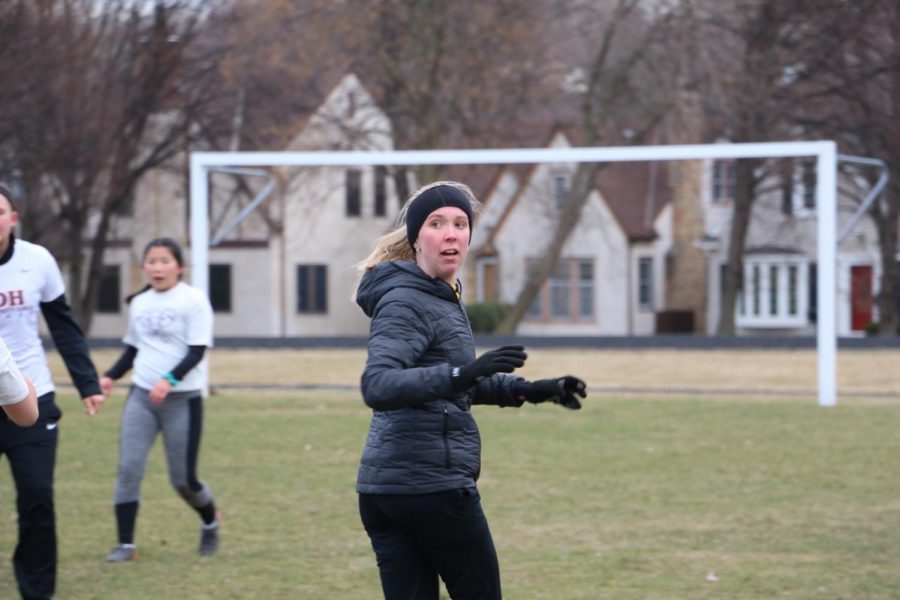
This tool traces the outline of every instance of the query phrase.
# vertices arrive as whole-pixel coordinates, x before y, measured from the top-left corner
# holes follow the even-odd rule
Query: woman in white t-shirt
[[[197,460],[202,429],[202,396],[206,388],[207,366],[204,356],[206,348],[211,347],[213,315],[209,300],[201,291],[181,281],[184,266],[181,248],[172,238],[159,238],[149,241],[143,255],[142,268],[150,284],[130,298],[128,330],[123,339],[126,346],[121,356],[99,381],[106,395],[112,391],[113,382],[133,367],[132,382],[121,421],[119,468],[114,500],[119,542],[106,557],[107,562],[125,562],[135,559],[134,533],[140,498],[140,488],[150,450],[157,435],[162,432],[170,482],[183,499],[198,513],[202,521],[198,553],[208,557],[216,552],[219,541],[219,519],[210,488],[197,477]]]
[[[21,373],[5,342],[0,337],[0,406],[12,422],[23,427],[28,427],[34,424],[38,417],[38,412],[36,391],[31,381]]]
[[[15,488],[15,500],[17,539],[11,560],[19,594],[24,598],[49,598],[54,596],[59,553],[54,483],[57,454],[80,452],[77,448],[60,446],[62,409],[57,403],[56,390],[41,336],[40,318],[67,370],[88,415],[98,414],[104,399],[85,336],[67,299],[65,283],[57,261],[47,248],[20,238],[14,233],[20,218],[15,206],[19,198],[9,188],[0,184],[0,333],[19,370],[33,383],[37,397],[38,420],[30,427],[19,427],[0,410],[0,457],[7,459]]]

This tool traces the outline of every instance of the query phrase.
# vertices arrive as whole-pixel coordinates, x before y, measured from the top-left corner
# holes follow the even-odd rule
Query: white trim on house
[[[804,255],[792,253],[750,253],[744,259],[744,280],[735,313],[736,327],[743,329],[802,329],[808,327],[808,279],[809,261]]]

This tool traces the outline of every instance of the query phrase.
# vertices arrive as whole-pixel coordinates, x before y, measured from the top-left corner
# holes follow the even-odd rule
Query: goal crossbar
[[[210,171],[217,167],[299,166],[316,167],[516,164],[652,161],[797,157],[814,157],[816,161],[817,250],[818,255],[817,304],[817,338],[818,402],[823,407],[836,405],[836,300],[837,150],[835,141],[815,141],[608,147],[447,150],[270,152],[193,152],[190,159],[190,235],[192,284],[208,292],[209,216],[208,179]]]

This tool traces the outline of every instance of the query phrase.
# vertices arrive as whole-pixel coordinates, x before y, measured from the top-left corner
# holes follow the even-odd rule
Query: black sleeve
[[[115,380],[123,376],[126,372],[132,368],[135,357],[137,353],[137,348],[130,345],[126,345],[122,353],[115,363],[106,371],[104,375]]]
[[[61,355],[72,380],[82,398],[101,394],[97,373],[91,360],[85,337],[74,316],[64,294],[52,301],[39,303],[41,310],[57,350]]]
[[[179,381],[192,369],[201,361],[205,352],[206,346],[202,345],[190,345],[186,355],[181,362],[170,371],[173,376]]]

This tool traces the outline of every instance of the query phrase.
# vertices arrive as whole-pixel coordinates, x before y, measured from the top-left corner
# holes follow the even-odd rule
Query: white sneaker
[[[220,542],[219,532],[221,517],[217,512],[216,520],[209,526],[205,525],[201,527],[200,538],[198,546],[198,553],[202,556],[211,556],[216,553]]]
[[[110,551],[106,557],[106,562],[126,562],[136,560],[136,547],[132,544],[118,544]]]

